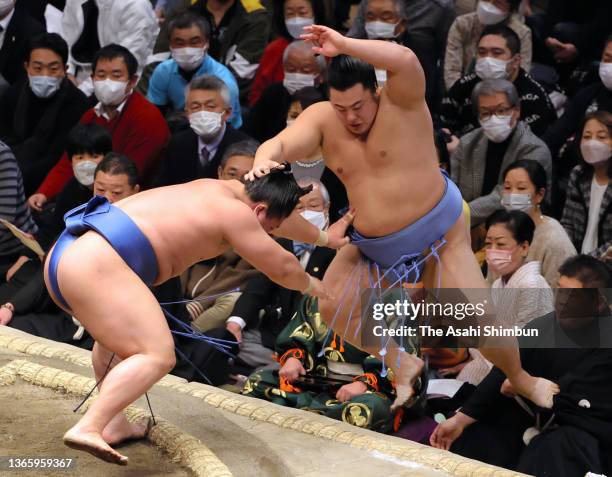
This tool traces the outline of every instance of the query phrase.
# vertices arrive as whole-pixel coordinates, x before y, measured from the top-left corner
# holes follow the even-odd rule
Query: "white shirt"
[[[4,43],[4,40],[8,26],[14,14],[14,7],[8,15],[7,13],[6,17],[1,20],[0,21],[0,26],[2,27],[2,31],[0,33],[0,48],[2,48]]]
[[[109,115],[105,111],[101,102],[98,102],[94,108],[94,112],[98,117],[102,117],[108,121],[110,122],[112,120]],[[121,116],[122,111],[124,108],[127,101],[131,95],[130,93],[123,102],[119,104],[116,109],[119,117],[120,114]]]
[[[601,204],[608,184],[601,185],[597,183],[595,176],[593,176],[591,188],[588,219],[586,231],[582,244],[581,252],[584,254],[592,253],[591,252],[598,248],[598,233],[599,217],[601,208]]]
[[[207,163],[210,163],[215,155],[222,140],[224,136],[226,130],[226,126],[224,122],[220,131],[217,135],[211,142],[207,143],[198,135],[198,152],[200,160],[203,166],[205,166],[202,154],[202,150],[205,148],[208,153]]]

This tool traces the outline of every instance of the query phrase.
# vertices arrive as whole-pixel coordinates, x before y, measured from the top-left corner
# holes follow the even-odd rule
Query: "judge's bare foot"
[[[115,446],[130,441],[142,439],[146,437],[153,426],[153,420],[150,418],[145,419],[138,422],[128,422],[124,417],[118,424],[112,421],[107,425],[102,434],[104,441],[111,446]]]
[[[63,440],[65,445],[71,448],[87,452],[107,462],[114,463],[120,465],[128,465],[128,458],[112,449],[103,439],[99,433],[91,432],[84,432],[71,428],[64,436]]]
[[[420,376],[425,363],[419,358],[408,353],[401,351],[399,352],[400,364],[399,368],[394,369],[396,380],[396,398],[391,407],[392,412],[408,402],[414,396],[414,385],[417,379]]]
[[[559,386],[555,383],[547,379],[534,377],[524,372],[519,378],[512,381],[511,382],[514,389],[517,393],[525,397],[540,407],[550,409],[553,405],[553,397],[560,392]]]

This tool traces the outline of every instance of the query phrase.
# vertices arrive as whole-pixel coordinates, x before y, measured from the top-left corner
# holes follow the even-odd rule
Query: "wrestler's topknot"
[[[279,218],[283,219],[287,217],[292,213],[302,196],[312,191],[312,185],[303,188],[298,185],[293,175],[286,165],[284,169],[272,169],[269,174],[256,179],[253,181],[247,181],[245,185],[245,190],[250,199],[254,202],[262,202],[268,205],[267,217],[271,218]]]
[[[360,83],[365,89],[369,89],[372,93],[376,92],[378,86],[374,67],[370,64],[358,58],[346,55],[338,55],[331,60],[328,71],[328,85],[330,89],[334,89],[340,91],[344,91]]]

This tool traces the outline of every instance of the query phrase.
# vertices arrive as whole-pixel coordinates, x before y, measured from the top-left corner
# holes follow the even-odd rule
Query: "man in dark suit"
[[[283,288],[275,284],[263,274],[258,274],[248,282],[226,323],[226,328],[240,341],[240,351],[237,362],[252,368],[273,363],[272,355],[276,338],[291,319],[298,307],[303,295],[299,292]],[[302,187],[313,184],[313,191],[302,197],[296,209],[303,217],[314,225],[324,230],[329,226],[329,195],[324,185],[318,180],[304,178],[297,182]],[[307,272],[318,278],[322,277],[335,255],[335,250],[291,241],[279,238],[279,243],[296,255]]]
[[[45,27],[32,18],[26,10],[20,7],[15,7],[15,1],[11,2],[0,2],[0,92],[2,89],[2,85],[6,86],[7,82],[10,85],[25,76],[23,65],[28,55],[30,39],[40,34],[45,32]]]
[[[227,121],[231,115],[231,108],[230,91],[224,82],[217,77],[205,75],[197,78],[192,81],[187,92],[185,104],[185,111],[189,118],[190,128],[178,132],[173,135],[166,151],[161,175],[158,181],[159,185],[171,185],[187,182],[201,178],[217,178],[218,168],[224,153],[228,146],[237,142],[251,139],[247,135],[234,129]]]

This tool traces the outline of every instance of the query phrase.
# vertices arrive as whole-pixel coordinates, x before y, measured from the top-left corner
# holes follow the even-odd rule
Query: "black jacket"
[[[28,12],[22,8],[17,6],[4,34],[4,41],[0,53],[0,73],[9,84],[13,84],[18,80],[26,76],[24,65],[28,52],[30,39],[40,34],[45,32],[45,28],[30,16]]]
[[[73,128],[90,105],[90,101],[69,79],[64,79],[58,91],[50,98],[38,98],[32,92],[27,79],[23,79],[10,87],[0,99],[0,138],[12,148],[22,171],[26,195],[33,194],[65,150],[67,134]]]
[[[450,88],[447,97],[443,98],[440,114],[443,126],[448,128],[459,137],[479,127],[479,122],[472,105],[471,97],[473,89],[481,80],[476,74],[472,73],[461,78]],[[533,133],[539,137],[545,133],[548,127],[557,117],[553,106],[544,88],[532,78],[521,68],[514,84],[520,99],[521,112],[520,119],[530,126]]]
[[[232,144],[249,139],[245,133],[236,130],[230,125],[226,123],[226,130],[215,154],[208,163],[206,167],[202,166],[200,159],[199,144],[198,137],[191,128],[177,132],[171,138],[165,153],[160,176],[157,181],[160,186],[179,184],[202,178],[217,178],[217,171],[225,150]]]
[[[566,106],[563,114],[548,130],[542,138],[549,148],[554,158],[562,147],[570,137],[576,133],[587,111],[596,110],[612,111],[612,91],[608,90],[599,79],[596,83],[587,86],[581,89],[571,100]]]
[[[274,349],[274,344],[277,336],[290,320],[297,309],[303,295],[297,291],[286,289],[273,282],[263,274],[259,274],[250,280],[242,294],[235,305],[231,315],[242,318],[246,323],[246,328],[259,328],[262,338],[262,344],[269,349]],[[315,247],[306,266],[306,272],[315,277],[321,279],[335,255],[335,250],[324,247]],[[279,239],[279,243],[285,248],[293,253],[293,242],[285,239]],[[259,317],[260,310],[266,310],[260,322]]]

